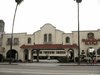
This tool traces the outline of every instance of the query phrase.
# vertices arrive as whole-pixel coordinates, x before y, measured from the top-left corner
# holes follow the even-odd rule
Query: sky
[[[24,0],[18,7],[15,19],[14,29],[14,33],[23,33],[25,32],[29,34],[32,34],[38,30],[40,30],[40,27],[47,23],[50,23],[58,29],[65,32],[66,33],[71,33],[73,31],[77,31],[78,27],[77,20],[77,3],[73,0]],[[80,29],[81,31],[86,30],[95,30],[100,29],[100,0],[82,0],[82,3],[80,3]],[[11,31],[13,19],[14,14],[16,5],[15,0],[0,0],[0,19],[5,21],[5,32],[7,33],[11,33]]]

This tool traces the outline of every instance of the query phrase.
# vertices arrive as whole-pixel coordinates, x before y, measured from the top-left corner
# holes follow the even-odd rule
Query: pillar
[[[37,62],[39,62],[39,54],[40,50],[36,50],[37,56]]]
[[[31,56],[32,62],[34,59],[34,53],[33,55],[34,50],[32,50],[31,52]]]
[[[29,50],[28,59],[31,60],[31,50]]]

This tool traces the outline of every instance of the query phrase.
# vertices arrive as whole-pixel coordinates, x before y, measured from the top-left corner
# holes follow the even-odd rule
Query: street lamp
[[[80,66],[80,31],[79,18],[79,4],[80,2],[81,4],[82,0],[76,0],[77,3],[78,13],[78,63]],[[74,0],[74,1],[75,1],[75,0]]]
[[[12,60],[12,50],[13,38],[13,34],[14,26],[15,18],[17,10],[18,5],[22,3],[21,2],[24,0],[15,0],[16,4],[17,2],[14,15],[13,19],[12,28],[11,38],[10,47],[11,52],[10,50],[10,59],[9,64],[11,64]]]

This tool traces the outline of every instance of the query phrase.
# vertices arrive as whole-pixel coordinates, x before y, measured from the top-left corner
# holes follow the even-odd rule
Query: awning
[[[23,45],[19,48],[27,49],[32,48],[30,49],[39,50],[63,50],[67,48],[72,48],[70,49],[77,48],[79,47],[75,44],[71,45],[67,45],[57,44],[41,44],[29,45],[24,45],[26,44]]]

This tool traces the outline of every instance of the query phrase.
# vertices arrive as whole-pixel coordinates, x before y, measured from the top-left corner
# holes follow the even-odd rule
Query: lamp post
[[[77,5],[78,13],[78,63],[80,66],[80,29],[79,16],[79,3],[83,2],[81,1],[83,0],[76,0]],[[75,0],[74,0],[74,1],[75,1]]]
[[[17,10],[18,5],[22,3],[21,2],[24,0],[15,0],[16,4],[17,2],[14,15],[13,19],[12,28],[11,36],[10,47],[10,59],[9,64],[11,64],[12,60],[12,50],[13,38],[13,34],[14,26],[15,18]]]

